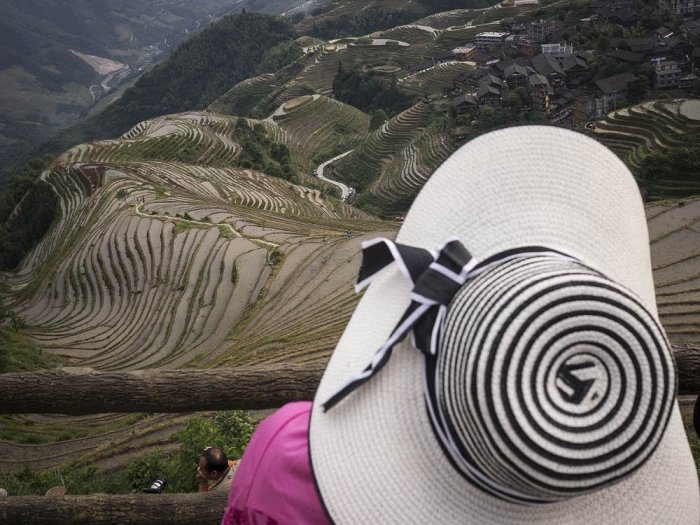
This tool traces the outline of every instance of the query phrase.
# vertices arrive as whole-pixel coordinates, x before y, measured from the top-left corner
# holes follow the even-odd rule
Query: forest
[[[383,110],[388,116],[392,116],[410,107],[413,103],[410,97],[398,90],[395,76],[388,80],[379,78],[368,73],[362,72],[356,69],[345,69],[341,60],[339,64],[338,71],[333,83],[333,95],[335,99],[355,107],[366,113],[371,113],[377,110]]]
[[[53,159],[48,155],[30,161],[10,178],[5,189],[0,195],[0,270],[5,271],[15,268],[24,257],[43,236],[51,225],[58,212],[58,201],[51,187],[39,178],[42,171],[49,167]]]

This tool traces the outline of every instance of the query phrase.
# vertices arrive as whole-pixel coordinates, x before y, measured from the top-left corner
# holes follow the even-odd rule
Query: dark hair
[[[208,472],[217,471],[220,473],[224,472],[228,467],[228,460],[226,454],[219,448],[209,448],[204,451],[203,456],[205,459]]]

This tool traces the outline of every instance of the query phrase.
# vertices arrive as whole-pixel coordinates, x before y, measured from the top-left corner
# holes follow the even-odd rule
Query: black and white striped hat
[[[316,396],[310,424],[310,456],[319,493],[332,520],[341,523],[700,523],[697,477],[675,402],[676,381],[673,357],[656,312],[645,217],[636,186],[627,169],[611,152],[585,136],[557,128],[519,127],[488,134],[462,147],[434,174],[414,203],[396,240],[376,239],[365,243],[358,287],[369,286],[331,359]]]

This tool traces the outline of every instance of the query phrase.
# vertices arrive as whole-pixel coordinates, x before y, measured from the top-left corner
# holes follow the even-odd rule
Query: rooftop
[[[628,72],[595,81],[596,86],[602,91],[607,94],[619,92],[628,89],[628,84],[636,79],[635,74]]]

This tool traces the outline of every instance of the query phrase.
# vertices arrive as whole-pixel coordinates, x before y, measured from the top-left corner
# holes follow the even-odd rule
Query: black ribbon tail
[[[370,364],[363,370],[363,374],[369,372],[368,374],[355,379],[348,383],[342,388],[322,404],[324,412],[330,410],[352,392],[371,379],[386,363],[390,359],[393,348],[389,348],[383,355],[381,359],[373,366]]]
[[[384,269],[395,261],[400,267],[403,274],[414,282],[418,279],[423,271],[434,259],[431,253],[425,249],[394,243],[387,239],[378,239],[364,245],[363,250],[363,258],[357,281],[356,288],[362,288]]]
[[[415,345],[425,356],[435,355],[440,329],[441,312],[464,282],[466,277],[467,265],[471,258],[470,254],[458,240],[448,241],[439,251],[436,258],[429,250],[395,243],[387,239],[377,239],[363,245],[363,259],[356,288],[361,288],[371,282],[384,269],[392,263],[396,263],[405,279],[409,282],[412,289],[412,301],[387,340],[375,353],[370,363],[360,372],[343,386],[322,405],[325,412],[329,410],[348,395],[370,379],[388,362],[395,344],[401,340],[413,329]]]

